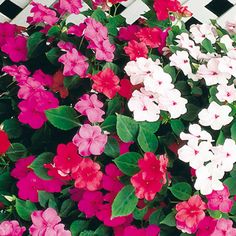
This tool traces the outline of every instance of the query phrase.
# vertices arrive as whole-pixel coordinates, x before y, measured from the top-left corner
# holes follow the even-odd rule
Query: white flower
[[[227,51],[227,56],[232,59],[236,60],[236,48],[233,49],[228,52]]]
[[[236,60],[226,56],[225,56],[219,59],[219,67],[218,65],[219,71],[220,71],[224,73],[226,73],[234,76],[235,78],[236,76]]]
[[[189,133],[180,132],[180,139],[183,140],[188,140],[188,143],[194,142],[205,141],[212,142],[212,136],[207,131],[203,130],[202,129],[200,125],[196,124],[190,124],[189,129]]]
[[[224,73],[218,69],[219,63],[219,59],[215,58],[213,58],[208,61],[207,66],[205,65],[200,65],[197,72],[197,75],[200,76],[205,79],[206,85],[209,86],[217,84],[226,84],[228,83],[228,79],[232,76],[228,73]]]
[[[229,33],[234,34],[236,34],[236,17],[235,17],[232,19],[227,21],[226,24],[226,29],[227,29]]]
[[[235,47],[233,47],[233,43],[234,41],[228,36],[230,35],[223,35],[225,36],[221,37],[220,42],[224,44],[227,50],[228,51],[229,51]]]
[[[170,65],[173,66],[174,66],[182,70],[185,75],[193,73],[192,72],[192,70],[190,65],[189,54],[185,51],[177,51],[176,53],[171,56],[170,56],[169,60],[170,58]]]
[[[128,108],[129,106],[130,111],[132,111],[134,115],[134,119],[137,121],[149,121],[151,122],[156,121],[159,119],[159,115],[160,111],[158,105],[156,104],[155,103],[153,99],[146,95],[136,90],[135,90],[132,95],[128,103]]]
[[[158,99],[158,103],[161,110],[168,111],[170,114],[171,118],[175,119],[186,113],[187,111],[186,107],[187,101],[186,99],[181,97],[181,95],[180,91],[176,89],[172,89],[159,97]]]
[[[178,155],[179,159],[185,162],[189,162],[189,164],[192,168],[197,169],[204,165],[204,163],[211,160],[214,156],[212,152],[210,150],[212,146],[210,142],[208,142],[204,141],[199,144],[199,146],[197,142],[191,142],[187,144],[189,145],[185,145],[178,150]]]
[[[216,97],[217,97],[219,101],[223,102],[228,101],[226,102],[231,103],[235,101],[236,101],[236,89],[234,85],[235,84],[229,85],[225,85],[221,84],[223,85],[218,85],[217,87],[218,93],[217,91]]]
[[[219,130],[224,126],[230,123],[233,119],[233,117],[230,117],[229,114],[231,112],[231,108],[229,106],[225,105],[220,105],[213,101],[213,103],[212,101],[207,109],[200,110],[202,111],[198,114],[199,120],[200,118],[199,123],[204,126],[209,126],[214,130]]]
[[[210,40],[212,44],[216,42],[216,38],[214,33],[215,29],[212,25],[206,24],[199,24],[197,25],[192,25],[190,28],[190,32],[192,33],[192,37],[196,43],[202,43],[203,40],[206,39]]]

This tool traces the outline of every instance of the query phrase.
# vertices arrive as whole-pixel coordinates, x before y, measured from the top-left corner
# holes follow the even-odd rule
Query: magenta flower
[[[57,60],[60,62],[63,64],[64,64],[64,68],[63,73],[65,76],[69,76],[78,75],[81,77],[85,77],[89,64],[85,61],[88,59],[84,56],[74,48],[70,49],[72,50],[65,52],[67,53],[63,55]]]
[[[78,24],[80,25],[76,25],[70,26],[67,32],[69,34],[76,35],[78,37],[82,37],[84,30],[86,27],[87,26],[83,23]]]
[[[75,109],[83,115],[85,115],[87,116],[89,121],[93,123],[96,122],[102,122],[104,119],[102,117],[105,113],[101,108],[103,107],[103,103],[100,101],[98,99],[96,94],[92,94],[90,97],[88,94],[84,94],[80,99],[75,105]]]
[[[74,144],[78,147],[79,153],[80,155],[84,156],[88,156],[92,154],[95,155],[100,155],[104,152],[105,146],[107,142],[107,135],[101,133],[101,128],[98,126],[92,126],[88,124],[84,124],[80,129],[78,133],[74,136],[73,141]]]
[[[7,22],[3,22],[5,23],[0,23],[0,49],[10,38],[14,38],[15,36],[16,31],[17,29],[16,25],[11,24]]]
[[[10,66],[4,66],[2,69],[2,71],[10,75],[15,78],[18,83],[23,83],[27,81],[29,75],[31,74],[29,70],[23,65],[18,66],[14,65]]]
[[[3,236],[22,236],[24,232],[25,230],[26,232],[26,228],[25,227],[21,227],[17,221],[13,220],[11,221],[4,221],[1,223],[0,224],[0,235]]]
[[[67,230],[64,229],[64,224],[59,224],[61,220],[54,208],[48,208],[44,211],[35,211],[31,214],[31,218],[33,223],[29,229],[30,234],[33,236],[57,236],[55,235],[62,236],[71,236],[71,232]]]
[[[1,50],[7,54],[8,54],[9,58],[14,62],[26,61],[27,59],[27,40],[25,37],[21,36],[18,36],[14,38],[9,38],[6,43],[6,44],[3,45],[1,49],[3,49]]]
[[[128,236],[132,235],[139,236],[158,236],[160,232],[160,228],[158,226],[154,225],[150,225],[146,228],[143,228],[139,229],[134,226],[129,226],[125,228],[123,236]]]
[[[215,228],[217,221],[217,220],[209,216],[207,216],[199,223],[198,228],[196,235],[197,236],[201,236],[212,235],[212,233],[215,229]]]
[[[31,2],[32,7],[33,6],[31,10],[31,13],[33,13],[33,17],[28,17],[27,20],[28,23],[33,24],[42,23],[42,22],[50,25],[54,25],[58,20],[58,18],[55,11],[47,7],[42,5],[42,4],[34,2]]]
[[[82,6],[81,0],[61,0],[59,1],[60,5],[60,8],[63,10],[65,10],[70,13],[78,14],[80,13],[80,9]]]
[[[50,75],[46,74],[40,69],[38,70],[36,70],[33,75],[32,77],[42,85],[44,86],[51,87],[53,82],[53,77]]]

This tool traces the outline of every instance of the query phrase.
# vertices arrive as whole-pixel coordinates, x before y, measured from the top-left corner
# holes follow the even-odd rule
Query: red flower
[[[8,136],[6,132],[2,130],[0,130],[0,141],[1,139],[0,144],[0,155],[4,154],[8,149],[10,146],[10,142],[8,138]]]
[[[118,39],[121,40],[128,41],[133,40],[137,40],[136,34],[135,33],[139,31],[140,27],[141,26],[135,25],[130,25],[126,27],[121,27],[119,30]]]
[[[92,79],[94,83],[92,86],[92,88],[98,92],[102,93],[110,99],[112,99],[116,94],[119,91],[120,87],[118,84],[119,84],[119,79],[110,68],[106,68],[105,70],[101,71],[97,74],[92,76],[91,79]]]
[[[72,170],[72,178],[75,179],[75,187],[87,190],[92,191],[98,190],[101,184],[101,179],[102,181],[103,174],[100,170],[100,166],[98,163],[94,162],[90,159],[86,158],[82,158],[82,160],[78,166]]]
[[[147,48],[145,43],[141,42],[140,43],[134,40],[133,40],[128,43],[128,46],[125,46],[124,49],[125,53],[130,57],[130,60],[134,60],[139,57],[142,57],[147,58],[148,54],[148,48]]]
[[[195,195],[191,197],[190,197],[188,201],[181,202],[176,205],[177,215],[176,213],[175,219],[176,217],[176,222],[177,228],[183,232],[185,232],[191,234],[195,233],[197,230],[199,223],[205,218],[205,214],[204,210],[208,208],[207,207],[205,203],[204,203],[199,195]]]

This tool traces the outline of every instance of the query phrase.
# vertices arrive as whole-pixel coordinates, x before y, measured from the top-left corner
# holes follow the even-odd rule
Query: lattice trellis
[[[189,10],[193,13],[193,17],[187,20],[188,25],[199,22],[207,22],[211,19],[217,19],[220,24],[224,25],[226,21],[235,17],[236,15],[236,0],[181,0],[182,4],[188,6]],[[28,15],[29,17],[31,7],[29,4],[30,0],[0,0],[0,22],[8,21],[19,25],[26,26],[26,19]],[[140,16],[142,14],[150,9],[140,0],[129,0],[121,4],[124,6],[124,10],[120,14],[126,18],[127,23],[132,23],[136,21]],[[79,15],[72,15],[67,19],[71,22],[77,23],[82,22],[83,16]],[[39,2],[48,6],[52,5],[56,0],[35,0],[35,2]],[[84,5],[85,10],[88,5]]]

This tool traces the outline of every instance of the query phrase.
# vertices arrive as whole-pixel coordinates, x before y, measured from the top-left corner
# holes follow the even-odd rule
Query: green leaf
[[[160,223],[165,217],[164,213],[162,209],[159,209],[157,210],[150,215],[149,220],[149,224],[152,224],[159,225]]]
[[[235,178],[231,177],[227,178],[224,182],[224,184],[228,186],[230,193],[231,197],[232,195],[236,195],[236,185]]]
[[[196,119],[201,108],[200,108],[197,106],[193,104],[190,103],[186,105],[187,109],[187,113],[185,113],[185,114],[181,116],[183,120],[190,121],[194,121]]]
[[[223,145],[225,140],[225,137],[223,131],[221,130],[217,139],[216,144],[217,145]]]
[[[139,126],[138,128],[138,123],[129,117],[117,114],[117,133],[121,140],[124,142],[134,141],[136,138],[138,132]]]
[[[191,186],[187,183],[183,182],[178,182],[180,183],[177,183],[173,185],[171,186],[173,187],[169,187],[169,189],[171,192],[177,199],[182,200],[188,200],[192,194],[192,190]]]
[[[29,37],[27,41],[28,55],[29,58],[33,58],[38,56],[40,55],[45,51],[46,47],[46,39],[44,34],[40,32],[36,32],[29,36]]]
[[[220,219],[222,217],[222,213],[220,211],[216,210],[215,211],[208,209],[208,212],[211,217],[216,219]]]
[[[75,206],[75,202],[70,199],[67,199],[62,203],[59,215],[63,218],[64,217],[66,217]]]
[[[114,133],[116,130],[116,125],[117,119],[115,115],[111,115],[107,117],[101,125],[102,130],[109,131],[107,132]]]
[[[138,198],[135,195],[135,190],[132,185],[128,185],[123,188],[120,191],[117,195],[113,202],[112,207],[112,217],[125,216],[126,216],[132,213],[134,210],[138,202]]]
[[[139,171],[138,162],[138,160],[142,157],[141,154],[134,152],[129,152],[120,156],[114,160],[115,163],[120,170],[125,174],[129,176],[133,176],[135,174]]]
[[[236,122],[234,122],[230,129],[231,134],[231,138],[235,141],[236,141]]]
[[[47,52],[46,51],[46,56],[49,62],[54,65],[59,65],[58,59],[62,54],[61,50],[58,48],[55,47],[51,49]]]
[[[54,195],[51,193],[50,193],[43,191],[38,191],[38,196],[40,205],[45,208],[47,207],[47,203],[48,203],[50,199],[54,201],[55,201]]]
[[[16,205],[15,205],[17,213],[22,219],[26,221],[30,221],[30,216],[33,211],[37,210],[36,206],[31,202],[27,200],[28,201],[19,200],[21,199],[16,198]]]
[[[94,236],[94,231],[88,230],[82,232],[78,235],[81,236]]]
[[[106,14],[105,13],[102,9],[98,7],[96,10],[94,10],[91,16],[91,17],[100,22],[103,24],[105,24],[107,20]]]
[[[15,138],[19,138],[21,136],[22,132],[22,128],[18,120],[14,118],[12,119],[8,119],[3,122],[3,127],[4,131],[8,134],[8,136],[10,139]]]
[[[9,191],[10,191],[11,188],[13,184],[13,178],[11,177],[9,172],[8,171],[4,172],[1,171],[0,178],[0,190]]]
[[[26,157],[27,155],[27,150],[25,146],[23,144],[19,143],[12,143],[10,147],[6,153],[10,160],[14,162],[21,158]]]
[[[109,232],[109,228],[101,224],[95,231],[94,234],[94,236],[103,236],[110,235]]]
[[[164,72],[168,73],[171,77],[172,78],[172,82],[175,82],[176,80],[176,69],[173,67],[167,64],[164,68],[163,67]]]
[[[142,122],[138,122],[140,127],[149,131],[153,133],[154,133],[158,131],[161,124],[161,121],[151,122],[144,121]]]
[[[112,137],[108,137],[108,140],[105,147],[104,153],[108,156],[112,157],[116,157],[119,156],[120,152],[119,145],[116,139]]]
[[[44,168],[44,164],[51,163],[54,156],[54,154],[50,152],[45,152],[37,156],[37,157],[31,164],[29,167],[32,168],[37,176],[45,180],[49,180],[52,178],[47,174],[47,170],[48,169]]]
[[[106,26],[108,30],[109,35],[116,36],[117,36],[118,32],[118,27],[123,25],[125,22],[125,18],[120,15],[117,15],[113,17],[109,17],[108,20],[108,24],[107,22]]]
[[[178,136],[180,135],[180,133],[184,131],[185,127],[182,121],[178,119],[174,119],[176,120],[172,120],[170,121],[171,127],[174,133]]]
[[[210,53],[214,53],[215,51],[213,46],[210,40],[205,38],[202,42],[202,45],[205,50]]]
[[[69,130],[75,127],[78,127],[80,124],[77,118],[75,117],[77,116],[76,112],[72,107],[66,106],[61,106],[59,107],[54,109],[46,110],[46,115],[50,123],[57,128],[63,130]]]
[[[51,37],[55,37],[60,35],[61,29],[58,25],[56,25],[52,26],[49,30],[48,29],[47,36]]]
[[[119,66],[116,65],[116,64],[109,62],[108,62],[103,66],[102,70],[107,69],[105,68],[109,68],[113,70],[115,74],[119,74],[120,70]]]
[[[77,75],[70,77],[65,77],[63,82],[65,87],[69,89],[73,89],[78,88],[81,82],[81,80],[79,76]]]
[[[70,230],[72,234],[72,236],[77,236],[88,227],[89,223],[89,220],[75,220],[75,222],[74,220],[70,226]]]
[[[121,108],[121,104],[122,102],[121,98],[118,96],[115,97],[111,100],[108,101],[108,108],[106,114],[108,116],[109,116],[116,113],[117,112],[119,112]]]
[[[133,213],[133,215],[134,219],[139,220],[143,220],[143,218],[146,214],[148,209],[149,208],[145,207],[141,209],[140,209],[136,207]]]
[[[144,152],[155,152],[157,149],[158,145],[158,141],[156,135],[149,131],[140,127],[138,137],[137,139],[140,146]]]
[[[177,214],[173,211],[167,215],[160,223],[160,224],[164,224],[168,226],[172,227],[176,226],[175,215]]]

